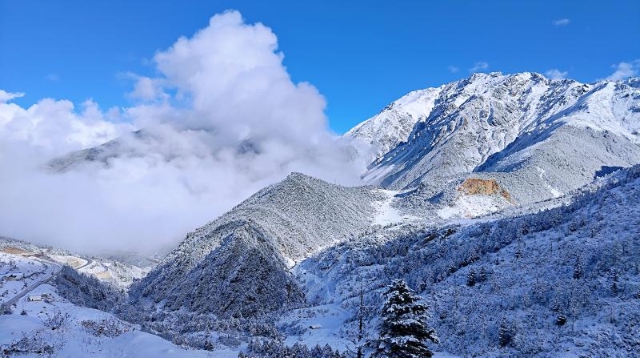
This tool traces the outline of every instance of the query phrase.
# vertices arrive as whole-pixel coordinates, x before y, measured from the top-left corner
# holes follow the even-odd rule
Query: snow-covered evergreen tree
[[[380,327],[381,333],[378,349],[374,352],[373,357],[400,357],[404,358],[425,357],[430,357],[434,355],[426,345],[426,339],[438,344],[439,340],[434,330],[427,325],[428,313],[428,307],[422,302],[421,298],[412,291],[403,280],[394,280],[385,292],[386,300],[381,312],[382,322]]]

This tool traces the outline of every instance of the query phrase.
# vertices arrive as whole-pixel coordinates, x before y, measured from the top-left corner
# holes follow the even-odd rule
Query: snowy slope
[[[0,307],[5,309],[12,305],[16,300],[28,294],[36,287],[48,281],[56,274],[60,267],[52,262],[31,256],[32,257],[26,257],[15,251],[5,250],[0,250]]]
[[[44,283],[35,287],[9,307],[11,312],[6,312],[0,316],[0,355],[5,356],[38,357],[44,356],[65,357],[80,357],[84,356],[101,357],[208,357],[210,352],[182,348],[157,336],[141,331],[139,326],[121,320],[109,313],[74,305],[59,295],[53,283]],[[50,271],[56,270],[56,266],[47,263],[36,257],[28,257],[20,254],[3,252],[0,256],[0,268],[3,278],[9,277],[7,269],[22,273],[21,277],[11,281],[18,283],[22,286],[31,286],[32,282],[31,278],[44,270],[47,276]],[[217,351],[215,357],[237,357],[237,351]],[[16,293],[4,281],[0,290],[8,289],[9,293],[2,296],[3,300],[12,297]]]
[[[138,130],[98,146],[80,151],[73,152],[58,158],[51,160],[47,165],[49,169],[55,172],[62,172],[71,170],[87,163],[96,163],[104,166],[108,166],[111,159],[123,156],[137,157],[141,157],[147,154],[151,150],[155,150],[158,146],[154,144],[157,141],[156,134],[151,134],[142,130]],[[170,138],[163,138],[164,141]],[[163,154],[168,155],[168,153]]]
[[[376,338],[377,311],[381,305],[381,289],[394,278],[403,278],[427,300],[431,307],[431,322],[442,342],[433,348],[462,356],[515,357],[587,356],[592,357],[638,357],[640,327],[640,165],[614,174],[594,192],[586,190],[577,194],[569,205],[533,214],[493,221],[480,220],[437,228],[412,225],[382,229],[334,247],[301,263],[294,272],[308,296],[311,307],[295,314],[306,319],[284,318],[290,332],[311,340],[333,339],[353,348],[357,334],[357,315],[360,309],[358,294],[364,291],[367,338]],[[309,322],[321,322],[334,312],[339,312],[340,324],[327,327],[330,331],[318,332],[305,328]],[[499,331],[507,332],[511,338],[502,346]]]

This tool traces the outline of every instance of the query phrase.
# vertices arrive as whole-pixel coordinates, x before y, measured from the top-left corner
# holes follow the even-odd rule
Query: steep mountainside
[[[493,73],[482,74],[435,89],[414,92],[396,102],[377,116],[355,128],[344,138],[365,141],[381,152],[392,148],[373,163],[366,177],[377,179],[383,186],[405,190],[384,192],[370,188],[342,188],[299,174],[292,174],[284,181],[259,192],[220,218],[191,233],[158,267],[132,289],[132,302],[146,304],[148,308],[163,307],[173,311],[186,307],[188,311],[219,316],[251,317],[302,304],[306,296],[287,270],[321,248],[327,248],[363,232],[375,223],[416,222],[478,216],[510,206],[527,204],[559,196],[587,184],[597,177],[640,162],[640,148],[637,136],[640,125],[638,106],[640,81],[609,82],[587,85],[568,80],[549,80],[538,74],[526,73],[508,76]],[[411,124],[412,130],[405,142],[403,134]],[[385,211],[381,221],[379,210]]]
[[[588,85],[569,80],[549,80],[534,72],[512,75],[492,74],[476,74],[469,78],[433,90],[437,97],[427,117],[417,122],[405,142],[401,142],[372,164],[364,177],[367,181],[394,189],[404,189],[428,186],[426,199],[436,200],[438,195],[452,196],[464,180],[470,177],[496,181],[511,197],[500,205],[528,203],[557,196],[587,184],[597,176],[620,167],[627,167],[640,162],[640,78],[617,82],[606,81]],[[370,142],[376,142],[369,134],[363,135],[354,130],[344,136],[351,138],[361,137]],[[366,128],[374,125],[375,117],[355,128]]]
[[[359,124],[343,136],[347,144],[359,149],[362,155],[370,155],[369,161],[374,162],[378,160],[385,154],[402,142],[407,141],[410,133],[417,122],[426,120],[429,116],[442,89],[441,87],[421,90],[411,92],[388,106],[375,116]]]
[[[132,297],[137,301],[150,303],[149,298],[171,310],[177,310],[183,307],[195,312],[215,314],[221,316],[247,317],[277,310],[303,301],[303,296],[287,269],[293,264],[321,248],[335,244],[367,228],[372,224],[375,212],[374,202],[386,198],[372,188],[348,188],[330,184],[295,172],[281,183],[265,188],[223,216],[189,234],[179,247],[169,254],[159,266],[134,287]]]

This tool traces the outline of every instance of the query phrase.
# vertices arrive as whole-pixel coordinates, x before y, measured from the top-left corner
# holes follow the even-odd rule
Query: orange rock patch
[[[0,251],[10,254],[19,255],[23,255],[32,254],[29,252],[18,248],[12,247],[3,247],[5,248],[0,248]]]
[[[512,200],[509,192],[501,188],[495,179],[468,178],[458,187],[458,191],[468,195],[494,195],[498,194],[510,201]]]

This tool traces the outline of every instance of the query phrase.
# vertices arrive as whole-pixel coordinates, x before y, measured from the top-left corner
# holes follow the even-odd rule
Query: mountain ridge
[[[137,302],[160,303],[173,311],[182,307],[185,300],[192,303],[187,306],[194,311],[225,316],[244,317],[284,309],[283,302],[294,304],[302,302],[303,298],[288,271],[296,262],[305,258],[320,249],[344,240],[358,232],[370,227],[375,213],[372,203],[383,198],[370,187],[349,188],[332,184],[298,173],[292,173],[283,181],[263,189],[219,218],[189,233],[177,248],[168,254],[156,268],[132,289],[132,297]],[[220,305],[232,292],[236,292],[235,305]],[[263,302],[263,307],[256,307],[254,302]],[[255,294],[245,296],[248,291]],[[261,264],[251,264],[255,260]],[[241,271],[246,274],[237,275]]]
[[[558,196],[587,184],[605,167],[628,167],[640,162],[640,79],[634,78],[621,81],[603,81],[592,84],[584,84],[571,80],[550,80],[539,74],[526,72],[510,75],[495,73],[479,74],[430,90],[438,92],[432,106],[422,106],[423,111],[405,140],[374,160],[363,177],[364,181],[390,189],[406,190],[428,185],[431,198],[440,195],[451,196],[461,181],[475,177],[497,180],[511,195],[513,203],[526,204]],[[351,131],[345,134],[346,142],[362,142],[360,131]],[[359,124],[355,128],[376,128],[380,118],[375,117]],[[375,144],[376,139],[367,134],[363,138]],[[358,153],[366,153],[366,149],[359,147]],[[382,139],[389,135],[382,131]]]

